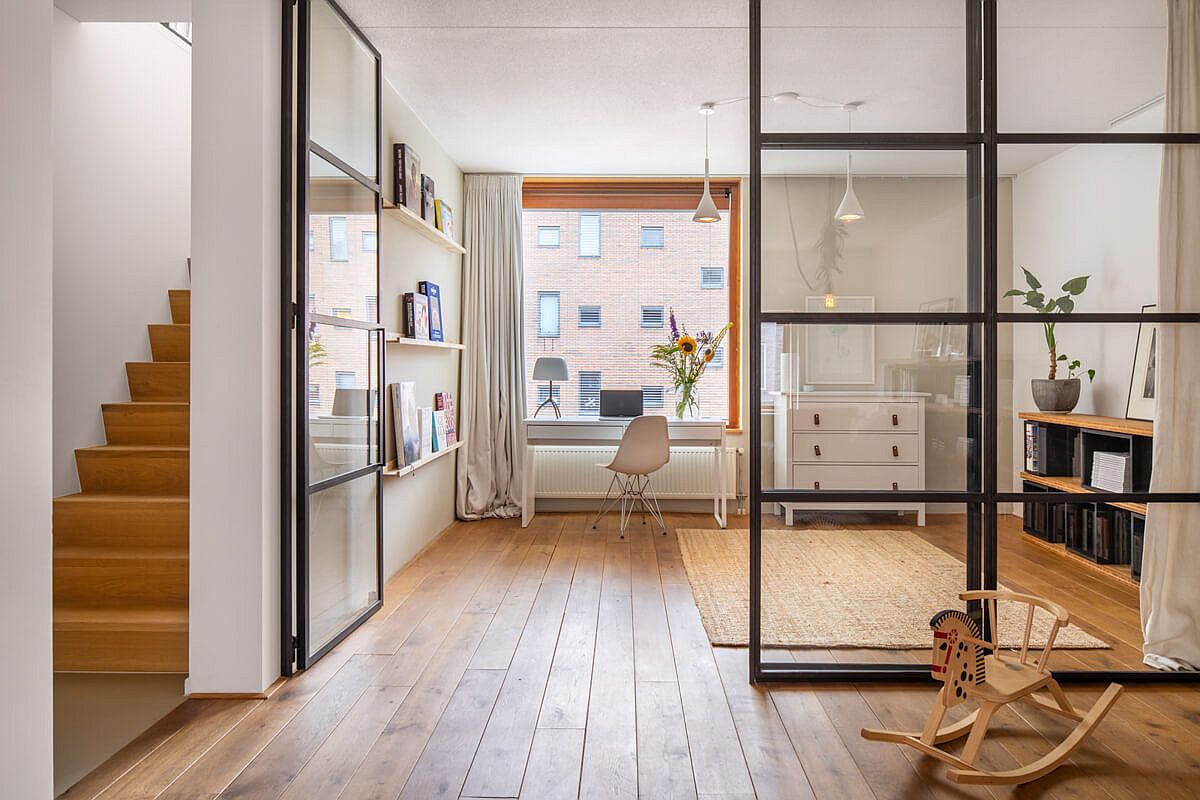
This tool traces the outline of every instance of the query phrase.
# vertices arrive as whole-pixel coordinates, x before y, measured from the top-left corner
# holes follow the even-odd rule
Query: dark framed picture
[[[433,179],[430,176],[422,174],[421,177],[421,189],[422,203],[421,210],[422,218],[431,225],[435,225],[435,187]]]
[[[1154,421],[1156,407],[1156,372],[1158,323],[1140,323],[1139,328],[1127,405],[1126,418],[1148,421]],[[1141,310],[1143,314],[1157,309],[1157,305],[1146,305]]]
[[[420,159],[408,144],[398,143],[394,146],[394,197],[393,201],[396,206],[404,206],[419,214],[422,209]]]

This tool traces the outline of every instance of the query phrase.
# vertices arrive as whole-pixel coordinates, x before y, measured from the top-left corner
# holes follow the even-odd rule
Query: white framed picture
[[[875,383],[875,329],[873,325],[815,324],[806,326],[805,345],[805,383],[816,385],[870,385]],[[874,312],[874,296],[838,296],[836,309],[826,309],[824,296],[806,297],[806,312]]]
[[[1153,421],[1155,417],[1156,405],[1156,364],[1158,345],[1158,323],[1140,323],[1127,406],[1126,418]],[[1142,306],[1142,312],[1146,313],[1157,309],[1156,305]]]

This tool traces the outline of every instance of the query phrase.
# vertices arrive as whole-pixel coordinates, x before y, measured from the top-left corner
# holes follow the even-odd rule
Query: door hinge
[[[292,634],[291,639],[291,643],[290,645],[293,656],[294,659],[298,657],[298,640],[296,636]]]
[[[290,301],[291,311],[291,328],[294,332],[297,326],[297,324],[299,309],[298,304]]]

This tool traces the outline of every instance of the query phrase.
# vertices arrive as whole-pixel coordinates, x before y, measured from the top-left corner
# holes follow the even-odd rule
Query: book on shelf
[[[430,407],[421,407],[418,411],[420,431],[420,458],[423,459],[430,457],[434,451],[433,447],[434,441],[433,416],[433,409]]]
[[[1130,490],[1131,484],[1131,458],[1129,454],[1112,452],[1096,451],[1093,455],[1091,486],[1105,491],[1120,492],[1126,492]]]
[[[433,179],[429,175],[421,174],[421,217],[433,227],[435,223],[435,187]]]
[[[448,237],[453,238],[454,229],[453,222],[453,213],[451,208],[441,199],[435,199],[435,219],[437,229]]]
[[[404,335],[409,338],[428,340],[430,336],[429,300],[427,296],[418,292],[410,292],[403,295],[404,316]]]
[[[403,206],[419,215],[422,210],[420,159],[409,144],[397,143],[393,145],[394,153],[394,184],[393,201],[395,206]]]
[[[433,417],[433,434],[434,438],[433,447],[434,452],[439,452],[446,449],[448,445],[446,438],[446,411],[434,409],[432,413]]]
[[[427,300],[429,328],[429,340],[439,342],[444,341],[440,296],[440,288],[437,284],[427,281],[418,281],[418,293],[425,296]]]
[[[445,411],[445,439],[447,446],[457,443],[457,434],[455,422],[455,417],[454,402],[452,394],[448,392],[442,392],[435,395],[435,409]]]
[[[420,433],[415,393],[415,382],[411,381],[390,384],[392,402],[393,420],[393,432],[397,466],[408,466],[420,458]]]

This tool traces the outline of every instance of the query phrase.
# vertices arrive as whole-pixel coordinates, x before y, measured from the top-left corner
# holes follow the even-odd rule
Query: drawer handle
[[[813,421],[814,425],[819,426],[820,424],[820,417],[819,413],[814,413],[813,416]]]
[[[814,487],[815,491],[820,489],[820,485],[819,481],[814,481]]]
[[[893,457],[899,457],[899,450],[897,445],[892,445],[892,453]]]
[[[898,421],[898,414],[892,414],[892,422],[893,426],[898,426],[899,422]]]
[[[814,454],[817,456],[821,456],[821,450],[819,445],[814,445]]]
[[[894,490],[898,490],[898,483],[896,482],[892,482],[892,489]]]

